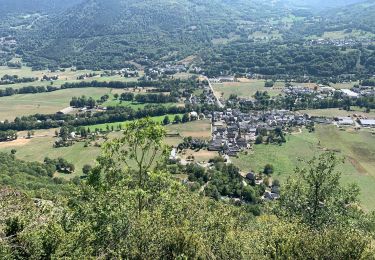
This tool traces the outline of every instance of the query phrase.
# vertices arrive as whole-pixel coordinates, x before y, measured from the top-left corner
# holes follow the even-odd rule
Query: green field
[[[273,88],[264,88],[265,80],[247,80],[247,82],[233,82],[228,83],[212,84],[216,95],[219,97],[223,96],[226,100],[233,94],[239,97],[244,98],[251,98],[258,91],[266,91],[272,96],[276,96],[282,93],[282,88],[284,84],[278,81]]]
[[[246,154],[242,154],[238,157],[231,160],[243,171],[253,170],[259,172],[267,163],[271,163],[275,168],[274,177],[284,182],[288,176],[293,175],[296,165],[301,165],[299,158],[307,159],[326,150],[335,150],[337,155],[345,158],[345,163],[338,168],[343,174],[343,183],[356,183],[360,186],[361,192],[360,197],[364,208],[368,210],[375,209],[375,188],[375,149],[375,136],[367,131],[363,131],[355,132],[354,130],[340,131],[336,126],[317,126],[315,134],[304,131],[300,134],[287,135],[287,143],[282,146],[274,145],[256,145],[253,151]]]
[[[106,88],[83,88],[79,89],[66,89],[47,93],[27,94],[16,95],[7,97],[0,97],[0,120],[4,120],[6,119],[11,120],[18,116],[22,116],[31,115],[38,113],[45,114],[50,114],[55,113],[64,108],[68,107],[72,97],[74,96],[78,97],[83,95],[97,99],[106,94],[110,94],[112,92],[119,92],[122,90],[113,90]]]
[[[120,125],[123,127],[124,127],[130,122],[125,122],[121,123],[118,122],[114,123],[110,123],[93,125],[89,126],[90,130],[93,131],[97,129],[100,130],[106,130],[108,126],[109,127],[111,128],[113,126],[115,130],[116,128],[116,127]],[[162,122],[165,117],[166,116],[160,116],[156,117],[152,117],[153,121],[160,123],[162,123]],[[171,115],[168,115],[170,119],[170,121],[174,121],[173,120],[176,114],[169,114]],[[177,114],[178,115],[181,117],[184,115],[182,114]]]
[[[337,117],[343,117],[356,115],[366,117],[375,117],[375,111],[370,111],[370,113],[365,113],[363,108],[355,107],[351,107],[351,110],[349,111],[344,110],[336,108],[322,109],[302,110],[299,112],[304,113],[305,113],[311,116],[324,117],[332,117],[330,118]]]

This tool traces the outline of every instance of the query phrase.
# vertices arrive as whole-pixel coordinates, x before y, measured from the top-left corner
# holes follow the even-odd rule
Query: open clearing
[[[356,131],[349,129],[342,131],[336,127],[332,126],[316,126],[316,133],[309,133],[306,131],[300,134],[292,135],[287,135],[287,143],[281,146],[275,145],[256,145],[253,150],[246,155],[242,154],[237,158],[231,160],[243,171],[253,170],[257,172],[261,171],[267,163],[271,163],[275,168],[274,177],[284,182],[288,176],[293,175],[296,165],[301,165],[300,158],[311,158],[316,155],[325,150],[330,150],[335,151],[337,155],[345,158],[344,164],[339,166],[339,170],[343,173],[343,183],[357,183],[361,190],[360,198],[365,209],[370,210],[375,209],[375,191],[373,188],[375,185],[375,136],[367,131]]]
[[[284,85],[280,83],[282,82],[277,82],[274,87],[270,88],[264,87],[265,81],[263,80],[248,80],[241,82],[228,82],[224,83],[212,84],[215,92],[215,95],[219,97],[223,96],[227,100],[232,94],[236,95],[242,98],[252,98],[254,94],[258,91],[266,91],[272,96],[276,96],[280,94]]]

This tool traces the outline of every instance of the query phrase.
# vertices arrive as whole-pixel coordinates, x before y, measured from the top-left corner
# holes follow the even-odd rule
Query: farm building
[[[68,107],[66,108],[65,108],[57,112],[57,114],[68,114],[73,112],[74,110],[74,108],[72,107]]]
[[[347,89],[341,89],[342,92],[347,96],[351,98],[356,98],[360,95],[358,93],[351,91],[353,90]]]
[[[337,123],[340,125],[353,125],[354,123],[354,121],[349,117],[340,117],[339,116],[338,121]]]
[[[375,127],[375,119],[361,119],[359,120],[361,125],[364,127]]]

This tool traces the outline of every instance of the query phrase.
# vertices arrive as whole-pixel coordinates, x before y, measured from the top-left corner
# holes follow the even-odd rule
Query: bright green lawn
[[[106,130],[108,126],[110,129],[113,125],[115,131],[120,124],[123,127],[125,127],[130,121],[127,122],[121,122],[102,124],[92,125],[88,127],[92,131],[97,130],[95,129],[102,130]],[[162,123],[162,122],[165,117],[166,116],[160,116],[156,117],[152,117],[152,118],[155,122]],[[175,114],[172,114],[168,115],[170,119],[170,121],[173,121]],[[176,114],[179,115],[181,117],[184,115],[182,114]]]

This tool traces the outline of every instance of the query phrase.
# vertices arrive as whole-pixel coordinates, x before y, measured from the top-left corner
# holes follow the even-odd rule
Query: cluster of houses
[[[306,45],[312,46],[323,45],[331,45],[339,47],[348,47],[355,46],[359,44],[366,45],[373,43],[374,42],[370,39],[355,39],[351,38],[343,39],[333,39],[319,38],[321,39],[316,39],[310,40],[306,42]]]
[[[123,77],[131,78],[133,77],[137,77],[139,76],[139,72],[138,70],[134,70],[130,68],[125,68],[118,70],[105,71],[99,76],[101,77],[105,77],[119,75]]]
[[[211,78],[208,80],[212,83],[218,83],[231,82],[235,82],[237,81],[236,77],[232,76],[222,76],[220,77],[215,78]]]
[[[350,89],[342,89],[338,90],[332,87],[328,86],[321,85],[317,85],[313,88],[309,87],[297,86],[291,86],[283,88],[283,93],[287,95],[308,95],[312,94],[316,95],[316,98],[321,99],[328,97],[333,96],[336,91],[339,91],[344,96],[351,98],[356,98],[364,96],[375,96],[375,91],[374,87],[370,86],[357,86]]]
[[[144,70],[145,74],[142,79],[145,80],[152,80],[169,75],[173,75],[177,73],[187,72],[188,71],[188,67],[186,65],[182,64],[164,64],[150,68],[148,68]]]
[[[352,92],[357,94],[359,96],[365,96],[363,97],[370,96],[375,96],[375,87],[373,86],[361,86],[357,85],[351,89]]]
[[[251,144],[255,141],[258,133],[258,129],[265,129],[268,131],[273,131],[277,128],[283,128],[287,126],[304,126],[312,122],[304,115],[299,115],[287,110],[259,111],[255,111],[247,113],[243,113],[236,109],[231,109],[229,108],[223,112],[214,112],[206,116],[212,120],[212,139],[209,145],[208,149],[212,151],[218,151],[229,156],[236,156],[241,151],[251,148]]]
[[[198,96],[193,94],[185,100],[185,104],[190,104],[194,105],[201,104],[213,105],[217,104],[218,101],[211,88],[209,85],[201,85],[202,90],[203,90],[202,94]]]

